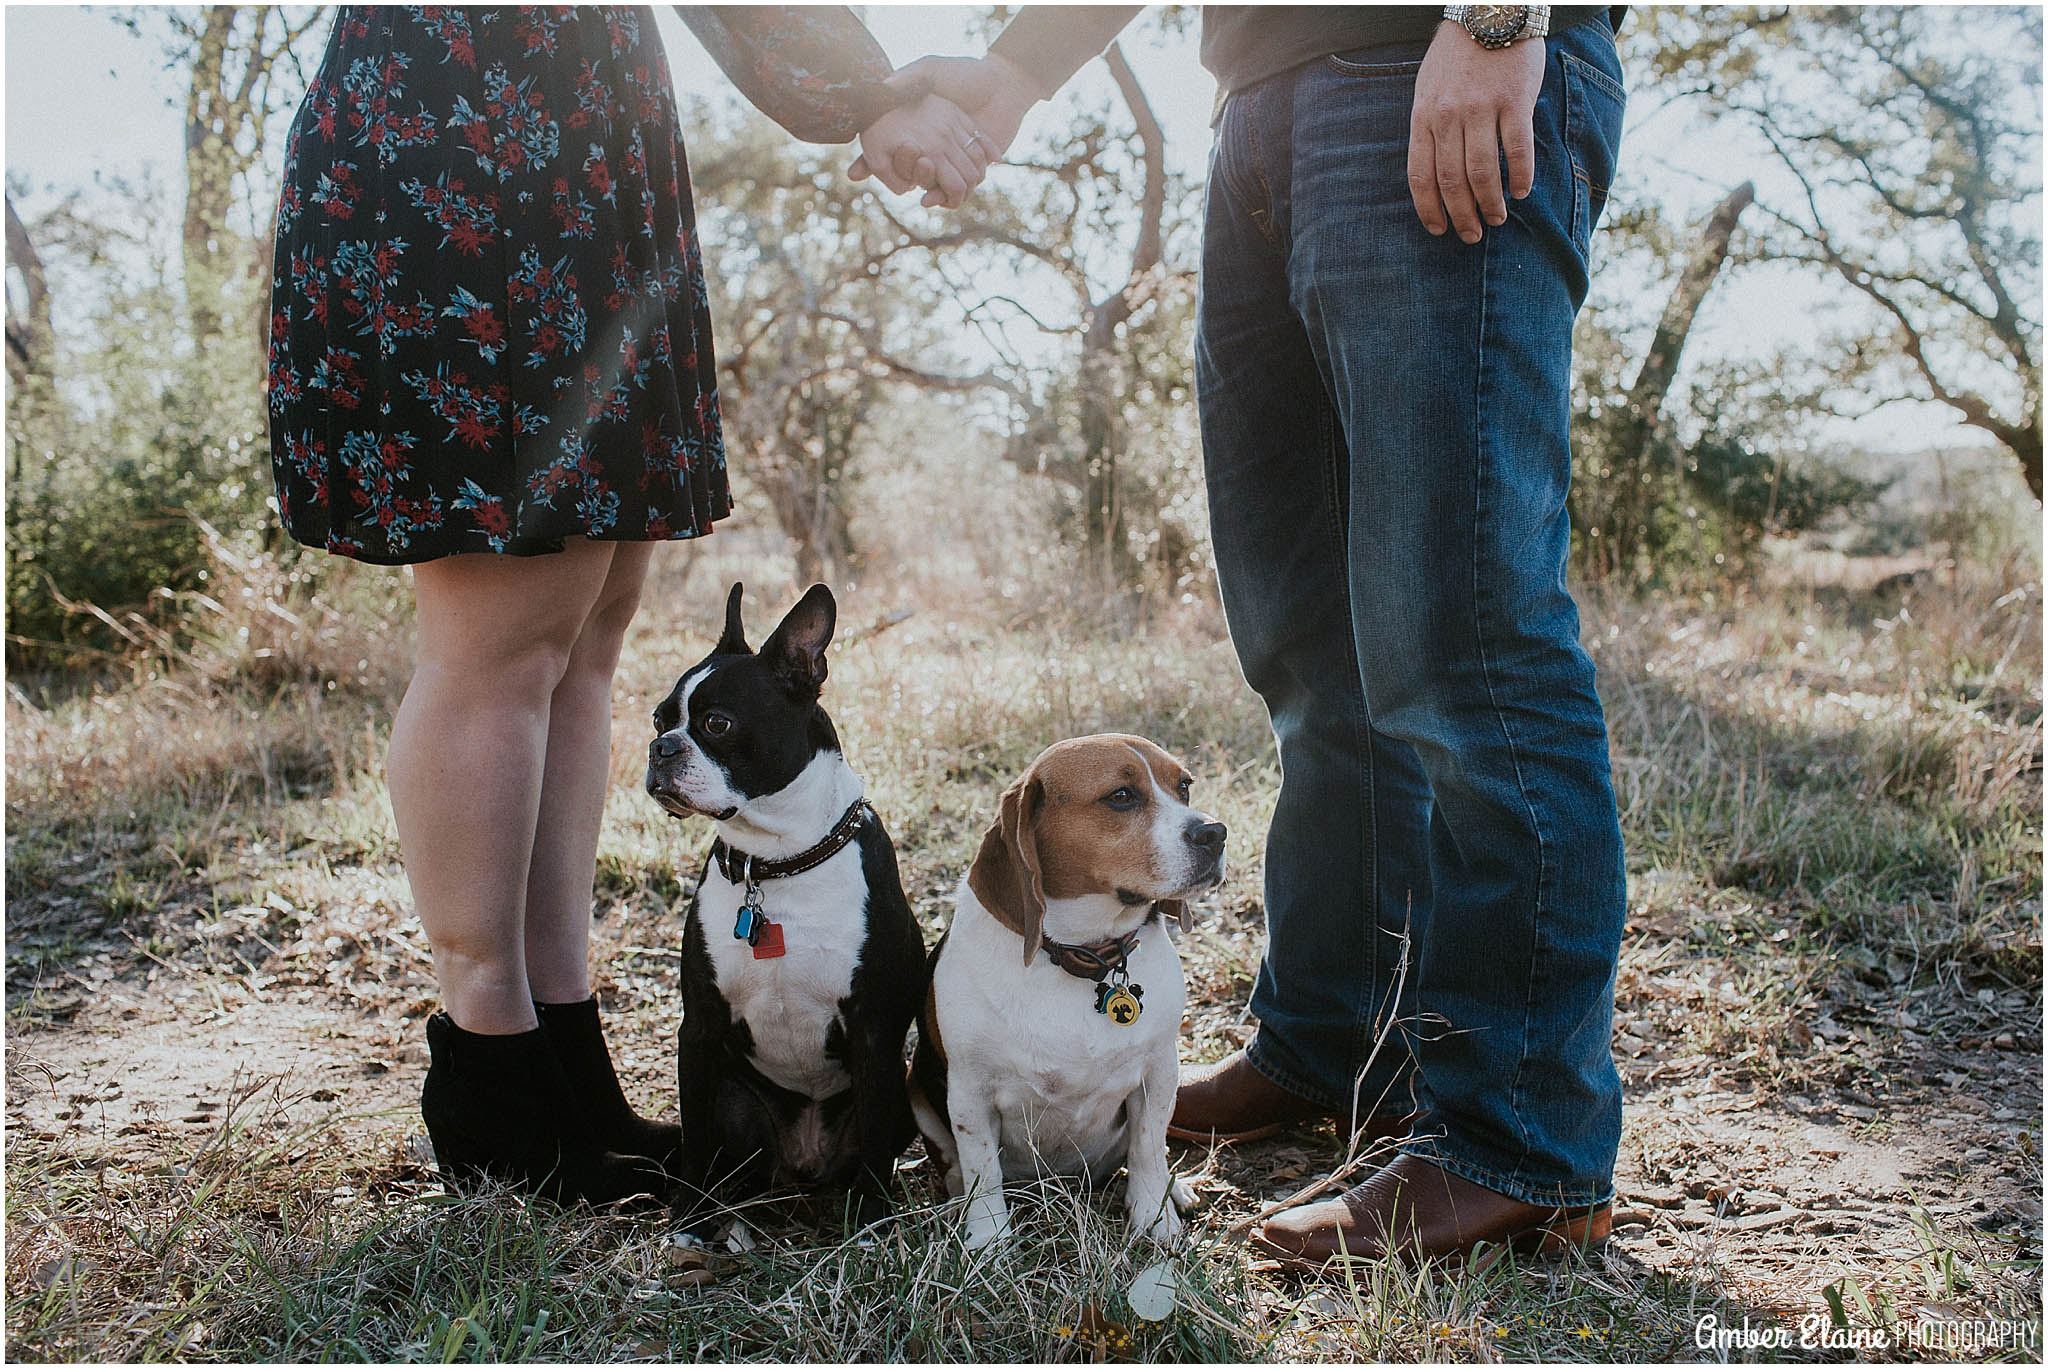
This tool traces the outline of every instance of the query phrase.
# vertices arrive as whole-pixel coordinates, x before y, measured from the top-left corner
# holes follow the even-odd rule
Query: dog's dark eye
[[[732,727],[733,721],[729,716],[714,712],[706,715],[701,724],[703,730],[707,735],[715,737],[725,735]]]
[[[1191,796],[1192,782],[1191,776],[1184,776],[1179,780],[1178,789],[1180,798],[1185,802]]]
[[[1103,797],[1102,802],[1114,809],[1129,809],[1138,805],[1142,796],[1131,786],[1123,786]]]

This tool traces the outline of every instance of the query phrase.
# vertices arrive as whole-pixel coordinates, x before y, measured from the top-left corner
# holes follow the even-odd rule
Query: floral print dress
[[[276,494],[284,526],[296,540],[363,561],[399,565],[465,552],[532,554],[560,550],[565,538],[660,540],[701,536],[731,509],[703,269],[671,83],[650,12],[634,7],[357,7],[344,8],[290,133],[278,215],[269,348],[269,405]],[[802,136],[840,142],[894,100],[876,85],[890,64],[844,8],[749,7],[709,11],[726,62],[752,97]]]

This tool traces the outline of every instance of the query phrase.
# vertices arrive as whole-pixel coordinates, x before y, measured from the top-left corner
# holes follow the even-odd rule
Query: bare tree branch
[[[2017,421],[2001,414],[1993,403],[1975,389],[1945,380],[1928,354],[1925,331],[1887,284],[1904,284],[1895,273],[1879,273],[1845,255],[1830,232],[1812,178],[1786,145],[1789,140],[1767,115],[1752,111],[1758,130],[1802,189],[1809,218],[1804,222],[1765,205],[1764,212],[1813,247],[1818,261],[1889,316],[1896,326],[1902,353],[1935,399],[1956,411],[1964,423],[1989,433],[2014,453],[2036,498],[2042,495],[2042,444],[2038,408],[2028,403]],[[2013,306],[2011,336],[2002,331],[1996,317],[1989,321],[2025,375],[2038,376],[2038,366],[2017,330],[2017,308]],[[1929,283],[1925,277],[1910,277],[1910,283],[1950,293]],[[1982,311],[1972,308],[1972,315],[1982,318]],[[1994,270],[1987,275],[1987,281],[1997,279]]]

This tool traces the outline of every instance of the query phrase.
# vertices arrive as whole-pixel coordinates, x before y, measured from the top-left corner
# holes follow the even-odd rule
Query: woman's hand
[[[926,207],[958,208],[981,181],[997,149],[952,102],[936,95],[927,95],[913,103],[902,105],[877,119],[860,134],[861,154],[848,172],[855,181],[874,174],[891,191],[899,194],[920,185],[928,190],[922,202]]]
[[[884,83],[895,89],[923,89],[952,101],[972,120],[985,139],[994,144],[990,159],[999,159],[1014,139],[1024,116],[1043,96],[1031,74],[1000,54],[991,53],[981,58],[926,56],[895,71]]]
[[[1041,97],[1029,75],[1005,58],[992,54],[982,58],[924,57],[901,68],[886,83],[896,89],[923,89],[952,103],[970,121],[972,150],[981,155],[983,166],[1000,159],[1015,136],[1023,116]],[[890,179],[901,182],[915,181],[930,187],[935,181],[919,174],[913,164],[899,160],[891,166],[864,155],[853,163],[848,173],[856,181],[875,174],[893,189],[901,188]],[[923,200],[927,207],[943,202],[936,189]]]

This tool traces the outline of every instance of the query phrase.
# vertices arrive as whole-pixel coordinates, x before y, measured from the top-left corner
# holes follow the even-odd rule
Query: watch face
[[[1483,41],[1512,39],[1526,24],[1526,7],[1518,5],[1475,5],[1471,9],[1467,27],[1474,37]]]

